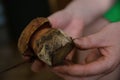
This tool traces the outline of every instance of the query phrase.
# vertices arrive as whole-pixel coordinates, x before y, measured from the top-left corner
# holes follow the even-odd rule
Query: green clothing
[[[116,22],[120,21],[120,0],[119,0],[114,4],[116,5],[112,5],[114,6],[109,10],[108,10],[107,14],[106,12],[104,16],[108,21],[112,22]]]

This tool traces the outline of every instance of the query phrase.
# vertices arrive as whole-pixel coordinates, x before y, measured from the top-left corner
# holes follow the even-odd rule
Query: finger
[[[67,57],[64,59],[69,60],[71,61],[73,57],[76,50],[75,47],[67,56]]]
[[[62,78],[66,79],[64,78],[69,77],[65,75],[55,71],[51,71]]]
[[[110,63],[110,60],[104,57],[99,58],[97,61],[87,64],[83,65],[78,64],[65,66],[57,67],[53,69],[61,73],[73,76],[91,76],[96,75],[107,72],[111,67],[113,64],[112,62],[112,65],[108,63]]]
[[[74,40],[74,38],[82,36],[83,31],[82,33],[84,24],[82,20],[78,18],[77,20],[77,18],[73,18],[69,24],[68,27],[67,26],[64,30],[66,33],[67,34],[73,38]],[[73,28],[73,26],[74,26],[74,27]]]
[[[85,63],[87,64],[97,60],[98,59],[102,56],[100,53],[98,49],[95,49],[91,50],[85,59]]]
[[[105,45],[104,40],[105,40],[103,36],[102,37],[101,33],[98,32],[98,33],[87,36],[82,38],[78,38],[74,39],[74,43],[77,45],[75,46],[81,49],[89,49],[94,48],[103,47]]]
[[[32,62],[38,57],[33,53],[32,52],[31,50],[28,50],[26,51],[25,52],[22,56],[25,61]]]
[[[71,18],[69,14],[68,15],[64,15],[67,13],[63,10],[61,11],[59,11],[48,17],[49,20],[53,28],[59,28],[64,29],[66,25],[67,26],[68,25],[71,19],[69,18]]]
[[[29,61],[30,59],[30,57],[28,56],[22,56],[22,57],[25,61]]]
[[[65,79],[66,80],[97,80],[101,78],[102,77],[104,76],[102,75],[93,76],[85,77],[79,77],[67,75],[57,72],[53,70],[51,71],[53,72],[57,75]]]
[[[57,75],[64,79],[65,80],[79,80],[83,78],[77,77],[75,77],[67,75],[54,71],[51,72],[53,72]]]
[[[83,80],[98,80],[104,76],[101,75],[97,75],[95,76],[83,77]]]
[[[44,63],[42,62],[39,61],[41,60],[35,60],[31,67],[32,71],[37,72],[38,72],[44,67]]]

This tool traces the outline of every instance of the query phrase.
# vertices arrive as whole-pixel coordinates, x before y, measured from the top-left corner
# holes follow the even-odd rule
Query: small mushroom
[[[52,28],[50,23],[49,22],[47,18],[37,18],[33,20],[28,24],[28,25],[23,31],[19,39],[18,43],[18,47],[21,53],[24,54],[25,54],[26,51],[32,51],[29,53],[36,54],[38,58],[38,59],[42,60],[45,63],[50,66],[55,66],[64,64],[63,63],[65,58],[68,54],[73,49],[74,45],[72,38],[65,34],[62,30],[58,29],[56,29]]]

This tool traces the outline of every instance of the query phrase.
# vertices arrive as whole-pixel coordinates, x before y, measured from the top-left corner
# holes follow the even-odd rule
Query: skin
[[[94,62],[94,60],[96,56],[96,55],[91,54],[93,55],[90,56],[86,58],[90,58],[86,61],[86,63],[82,65],[80,64],[76,64],[61,66],[54,68],[54,69],[57,73],[58,74],[65,78],[67,80],[78,80],[82,79],[87,80],[92,80],[90,79],[94,80],[98,79],[103,76],[104,76],[109,73],[116,69],[118,66],[120,62],[119,56],[120,58],[119,50],[120,52],[119,47],[120,49],[119,44],[120,43],[118,39],[119,36],[116,36],[120,34],[119,32],[120,28],[119,30],[119,26],[118,24],[120,24],[120,23],[119,23],[114,23],[110,24],[104,28],[99,32],[92,35],[87,36],[83,38],[77,39],[75,41],[77,47],[81,49],[89,49],[98,48],[100,52],[101,56],[97,59]],[[91,56],[95,56],[93,57],[92,58],[93,61],[89,63],[90,59]],[[116,28],[114,28],[115,26]],[[117,27],[118,29],[116,29]],[[113,35],[110,35],[111,34]],[[108,36],[109,35],[111,36]]]
[[[120,62],[120,53],[119,55],[120,49],[120,37],[119,39],[120,31],[120,26],[119,28],[120,22],[113,23],[109,23],[109,22],[102,18],[101,19],[102,14],[108,10],[114,0],[106,0],[106,2],[103,1],[105,0],[90,0],[92,1],[84,0],[75,0],[63,10],[60,11],[48,17],[54,29],[55,28],[59,28],[63,30],[66,33],[73,38],[77,48],[74,49],[65,59],[70,61],[65,65],[63,66],[59,66],[52,69],[50,70],[60,76],[66,80],[96,80],[110,73],[117,68]],[[78,62],[77,64],[73,63],[72,58],[73,55],[79,55],[82,53],[78,50],[88,50],[85,59],[84,58],[81,62],[80,60],[80,56],[78,56]],[[45,65],[41,61],[37,60],[36,59],[32,65],[32,70],[36,72],[41,70]],[[91,12],[89,11],[92,10]],[[73,28],[74,25],[74,30]]]

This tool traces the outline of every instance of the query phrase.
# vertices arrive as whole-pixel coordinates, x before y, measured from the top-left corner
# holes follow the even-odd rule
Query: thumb
[[[83,49],[87,49],[96,48],[103,47],[104,45],[104,37],[99,33],[95,33],[97,34],[93,34],[82,38],[78,38],[74,39],[74,42],[77,48]]]

